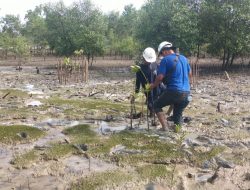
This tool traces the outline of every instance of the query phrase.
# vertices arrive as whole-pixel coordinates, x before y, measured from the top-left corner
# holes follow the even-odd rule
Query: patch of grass
[[[48,113],[41,114],[41,111],[47,111],[47,108],[43,105],[39,107],[12,107],[1,109],[0,110],[0,116],[3,120],[6,119],[21,119],[32,118],[36,118],[43,119],[48,117]],[[18,104],[13,104],[16,105]]]
[[[239,131],[234,130],[230,130],[233,132],[229,134],[229,137],[234,139],[237,140],[241,140],[250,138],[250,134],[247,132],[243,130]]]
[[[20,90],[14,89],[2,89],[4,90],[0,90],[0,97],[2,97],[8,93],[11,93],[7,96],[6,97],[7,100],[10,96],[11,97],[24,98],[29,96],[28,93]]]
[[[243,166],[245,163],[249,163],[250,161],[250,151],[243,151],[239,149],[238,150],[234,150],[233,153],[225,153],[223,154],[223,158],[224,158],[229,161],[233,162],[234,164],[241,165]]]
[[[56,160],[60,158],[62,158],[66,156],[71,154],[76,151],[74,147],[72,145],[68,144],[54,144],[54,145],[46,150],[43,156],[43,159],[46,160]]]
[[[26,108],[22,107],[24,108],[8,108],[2,109],[1,108],[0,113],[3,117],[7,117],[11,116],[14,119],[19,119],[26,118],[31,116],[35,117],[34,116],[38,117],[39,115],[41,118],[41,115],[37,113],[32,109],[27,107]]]
[[[141,179],[149,179],[151,181],[155,180],[157,178],[164,178],[170,175],[170,171],[168,170],[167,169],[165,165],[161,165],[149,164],[151,165],[146,165],[138,167],[137,167],[136,171],[137,171]]]
[[[198,165],[199,166],[201,166],[204,161],[212,159],[212,158],[221,153],[225,150],[225,147],[219,146],[217,147],[213,147],[210,151],[204,152],[197,152],[193,150],[192,162]]]
[[[140,153],[130,154],[118,154],[110,157],[120,164],[124,164],[124,163],[132,165],[136,165],[141,162],[152,162],[156,160],[165,160],[171,158],[175,158],[180,156],[180,153],[175,149],[175,145],[170,144],[166,142],[159,141],[157,137],[149,137],[142,133],[128,131],[124,131],[117,134],[112,135],[109,139],[105,139],[101,141],[101,146],[95,146],[91,148],[89,152],[94,156],[103,155],[109,155],[110,149],[115,146],[120,144],[125,146],[127,150],[128,149],[132,150],[141,151]]]
[[[7,144],[20,143],[24,143],[29,142],[33,140],[35,140],[46,134],[44,132],[36,128],[28,126],[20,125],[14,125],[12,126],[0,126],[0,142]],[[19,135],[17,135],[21,133],[24,133],[28,135],[26,136],[28,137],[24,138]]]
[[[63,132],[64,134],[69,136],[73,144],[89,143],[96,142],[98,139],[97,134],[93,131],[91,130],[89,125],[78,125],[64,130]]]
[[[126,130],[119,133],[113,134],[108,137],[98,136],[95,132],[90,129],[90,126],[86,125],[80,125],[64,130],[63,133],[68,136],[73,144],[87,144],[89,148],[87,152],[88,152],[90,156],[102,158],[106,160],[110,160],[115,162],[119,165],[127,164],[137,166],[138,163],[145,163],[143,162],[151,163],[155,161],[164,161],[177,158],[183,157],[182,153],[177,149],[177,145],[174,145],[167,142],[160,141],[157,137],[149,136],[141,132],[129,131]],[[125,146],[125,149],[136,153],[121,153],[110,155],[110,149],[117,145],[121,145]]]
[[[127,173],[121,172],[123,171],[109,171],[101,173],[97,173],[82,179],[77,183],[73,184],[71,188],[73,190],[80,190],[84,189],[89,190],[104,189],[112,184],[113,185],[118,185],[132,180],[133,179],[132,176]],[[114,188],[113,186],[112,189]]]
[[[11,162],[14,166],[15,167],[19,169],[25,169],[29,167],[30,167],[31,164],[36,161],[39,157],[34,150],[32,150],[28,152],[21,155],[16,156]]]
[[[105,113],[108,114],[113,114],[117,113],[118,114],[122,112],[128,112],[130,108],[129,106],[131,106],[129,104],[115,103],[105,100],[86,98],[80,100],[66,99],[61,99],[53,97],[47,100],[46,100],[50,105],[57,106],[67,106],[67,109],[72,109],[70,108],[85,110],[92,110],[90,109],[99,110],[105,110]]]

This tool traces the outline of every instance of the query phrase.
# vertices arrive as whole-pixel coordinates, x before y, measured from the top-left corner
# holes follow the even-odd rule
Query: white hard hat
[[[157,61],[156,60],[156,54],[154,49],[150,47],[146,48],[143,52],[143,56],[146,61],[150,63]]]
[[[158,53],[160,53],[163,47],[165,47],[169,48],[173,47],[172,43],[165,41],[164,41],[160,43],[158,47]]]

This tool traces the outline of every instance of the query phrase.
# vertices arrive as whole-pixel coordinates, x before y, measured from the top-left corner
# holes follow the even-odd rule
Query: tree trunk
[[[231,58],[230,67],[234,64],[233,63],[235,57],[235,53],[233,53]]]
[[[226,61],[225,66],[225,68],[226,70],[229,66],[229,61],[231,56],[230,55],[230,50],[228,49]]]
[[[200,54],[200,45],[198,43],[197,48],[197,58],[199,58]]]
[[[90,58],[90,54],[88,52],[87,56],[87,60],[89,66]],[[92,68],[92,65],[91,66]]]
[[[93,66],[93,62],[94,56],[92,53],[91,58],[91,68]]]
[[[225,67],[226,55],[226,51],[224,47],[223,52],[223,60],[222,69],[223,71]]]

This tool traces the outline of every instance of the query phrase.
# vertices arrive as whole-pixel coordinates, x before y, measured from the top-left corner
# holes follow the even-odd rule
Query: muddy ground
[[[133,127],[131,131],[130,108],[129,96],[133,92],[134,84],[133,74],[129,73],[129,67],[117,68],[96,69],[90,71],[90,80],[86,83],[69,83],[65,85],[59,85],[56,70],[40,67],[40,74],[36,74],[35,67],[30,66],[24,67],[21,72],[15,70],[15,67],[0,67],[0,127],[1,131],[0,148],[0,189],[123,189],[250,189],[250,183],[250,84],[249,72],[235,73],[229,73],[231,80],[227,79],[223,73],[205,76],[198,79],[192,90],[192,101],[184,112],[184,116],[190,117],[191,121],[185,123],[180,133],[158,131],[159,126],[151,126],[148,132],[146,116],[133,120]],[[137,112],[141,111],[144,100],[139,98],[136,101],[136,108]]]

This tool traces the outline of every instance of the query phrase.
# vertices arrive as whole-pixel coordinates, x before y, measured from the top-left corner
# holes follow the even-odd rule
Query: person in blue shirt
[[[159,45],[158,50],[159,54],[161,54],[164,58],[161,60],[160,65],[156,79],[154,83],[151,83],[150,88],[153,89],[159,85],[163,80],[166,87],[166,89],[154,103],[154,110],[156,113],[163,130],[167,130],[168,127],[166,118],[162,108],[168,105],[173,105],[173,120],[176,126],[181,126],[182,120],[182,114],[189,102],[188,98],[190,93],[190,79],[192,75],[190,66],[186,57],[182,55],[175,53],[172,43],[165,41]]]

